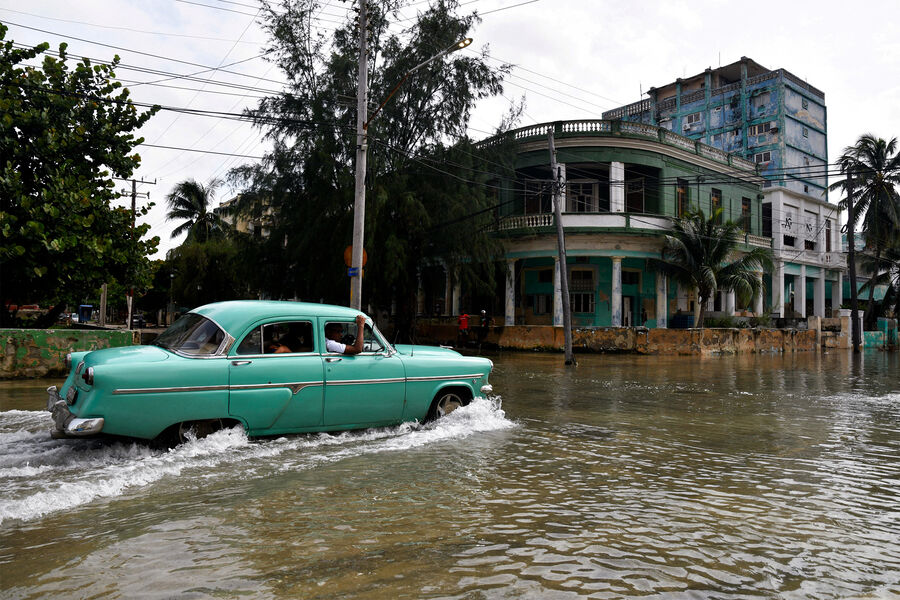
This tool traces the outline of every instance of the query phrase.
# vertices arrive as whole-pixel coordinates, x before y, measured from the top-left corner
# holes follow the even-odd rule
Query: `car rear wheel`
[[[457,409],[468,404],[471,400],[471,396],[467,390],[457,389],[450,388],[442,391],[437,394],[433,401],[428,414],[427,421],[432,421],[448,415]]]

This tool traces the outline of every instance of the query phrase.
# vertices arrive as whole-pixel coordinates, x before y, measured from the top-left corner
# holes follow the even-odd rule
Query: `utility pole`
[[[856,274],[855,255],[854,214],[853,197],[852,174],[848,171],[847,177],[848,207],[848,225],[847,229],[848,251],[848,266],[851,291],[851,334],[853,351],[854,355],[860,353],[861,338],[861,334],[859,330],[858,313],[857,280]]]
[[[138,196],[149,199],[149,192],[138,194],[136,190],[136,179],[131,179],[132,186],[131,193],[131,212],[132,216],[131,233],[132,239],[135,239],[136,219],[136,201]],[[132,330],[133,299],[134,289],[131,285],[126,297],[126,304],[127,306],[125,330]],[[106,284],[104,284],[104,292],[101,312],[104,312],[101,318],[105,323],[105,298]],[[142,184],[156,185],[156,181],[151,182],[141,179]],[[129,194],[123,190],[119,195],[124,196]]]
[[[359,51],[357,109],[357,137],[355,179],[354,212],[351,263],[348,273],[350,277],[350,307],[361,311],[361,304],[365,209],[365,181],[367,162],[367,96],[368,92],[367,71],[367,14],[366,0],[359,0]]]
[[[554,179],[553,186],[554,219],[557,231],[559,263],[559,272],[562,301],[563,322],[565,346],[565,365],[576,365],[572,347],[571,308],[569,295],[567,263],[563,225],[561,219],[561,205],[565,195],[565,178],[562,173],[562,169],[557,161],[557,155],[555,147],[553,126],[549,132],[549,146],[551,158],[551,172]]]

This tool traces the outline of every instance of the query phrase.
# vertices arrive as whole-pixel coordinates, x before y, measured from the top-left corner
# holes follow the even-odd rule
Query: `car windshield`
[[[215,353],[225,337],[225,332],[212,321],[202,316],[190,312],[180,318],[155,340],[153,344],[175,352],[194,355],[206,355]]]

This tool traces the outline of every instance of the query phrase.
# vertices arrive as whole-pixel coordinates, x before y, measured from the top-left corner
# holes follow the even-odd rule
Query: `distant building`
[[[241,196],[236,196],[221,203],[214,211],[222,220],[230,225],[238,232],[243,233],[257,237],[269,237],[269,224],[272,214],[272,209],[267,206],[264,211],[263,217],[258,219],[251,219],[242,214],[235,214],[234,209],[236,204]]]
[[[568,272],[574,327],[644,325],[650,327],[690,326],[696,291],[679,287],[648,267],[648,258],[659,258],[665,236],[674,218],[698,207],[707,212],[722,207],[724,218],[740,222],[744,230],[742,249],[771,246],[771,238],[763,236],[762,183],[754,163],[653,125],[605,120],[579,120],[536,125],[505,133],[515,144],[515,177],[493,182],[498,191],[497,235],[504,239],[506,271],[504,323],[511,324],[562,326],[560,273]],[[558,159],[565,182],[562,221],[566,236],[567,264],[559,265],[551,192],[555,175],[549,167],[548,132],[553,129]],[[763,297],[745,307],[733,293],[721,293],[709,301],[713,315],[760,315],[765,309]],[[460,310],[454,301],[452,314]],[[482,143],[489,146],[496,138]]]
[[[823,92],[784,69],[770,70],[744,56],[740,61],[650,89],[649,98],[604,113],[603,118],[658,126],[754,162],[766,180],[763,184],[763,236],[771,237],[777,268],[767,279],[769,294],[767,300],[774,314],[781,316],[825,316],[829,308],[838,308],[841,302],[842,274],[847,269],[840,245],[840,214],[837,206],[828,202],[827,114]]]

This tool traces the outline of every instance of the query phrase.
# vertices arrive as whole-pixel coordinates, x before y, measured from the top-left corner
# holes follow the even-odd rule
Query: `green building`
[[[505,244],[506,273],[504,322],[508,325],[562,325],[560,273],[552,199],[555,182],[559,181],[564,192],[562,219],[565,236],[573,326],[635,326],[662,327],[690,325],[695,290],[681,289],[647,267],[647,258],[660,256],[664,235],[671,226],[671,219],[699,206],[707,213],[722,207],[724,219],[740,222],[745,232],[744,247],[773,245],[770,237],[763,236],[762,187],[765,180],[758,175],[755,163],[654,125],[613,120],[578,120],[536,125],[508,132],[516,144],[515,179],[499,181],[497,232]],[[762,297],[749,306],[739,306],[733,293],[723,293],[711,301],[713,313],[755,315],[765,310]],[[551,171],[548,135],[553,132],[559,167],[557,174]]]

